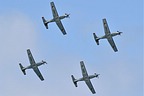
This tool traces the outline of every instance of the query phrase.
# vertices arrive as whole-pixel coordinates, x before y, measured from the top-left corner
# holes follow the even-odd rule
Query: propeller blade
[[[42,62],[47,64],[47,62],[42,60]]]
[[[71,17],[69,16],[70,14],[65,13],[66,17],[69,18]]]
[[[101,74],[96,74],[96,77],[99,78],[99,75]]]

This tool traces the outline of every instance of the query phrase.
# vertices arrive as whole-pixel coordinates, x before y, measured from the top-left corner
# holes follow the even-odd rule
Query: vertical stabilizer
[[[26,75],[25,69],[20,62],[19,65],[24,75]]]
[[[94,38],[97,44],[98,46],[99,44],[99,39],[95,33],[93,33]]]
[[[47,30],[48,28],[48,24],[44,17],[42,17],[43,23],[45,26]]]
[[[77,82],[73,75],[71,75],[73,83],[74,83],[75,87],[77,87]]]

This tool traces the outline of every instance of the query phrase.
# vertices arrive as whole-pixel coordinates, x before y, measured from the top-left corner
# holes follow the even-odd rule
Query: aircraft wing
[[[31,65],[34,65],[35,63],[35,61],[29,48],[27,51],[27,52],[29,60]]]
[[[56,21],[56,23],[59,28],[63,34],[64,36],[66,33],[66,32],[60,20],[58,21]]]
[[[34,67],[33,69],[34,71],[41,80],[42,82],[44,79],[41,73],[38,68],[39,67]]]
[[[58,13],[54,4],[54,2],[51,2],[50,5],[51,5],[52,13],[54,18],[59,17]]]
[[[110,32],[106,19],[103,19],[103,23],[105,34],[105,35],[110,34]]]
[[[112,37],[110,36],[111,37],[107,38],[108,41],[115,52],[117,52],[118,51],[116,46]]]
[[[90,90],[91,90],[91,91],[94,95],[96,93],[92,84],[90,80],[89,79],[85,81],[85,82]]]
[[[108,41],[115,52],[117,52],[118,51],[113,39],[111,36],[109,36],[109,34],[111,34],[106,20],[107,19],[103,19],[103,23],[105,34],[106,35],[108,35],[107,40],[108,40]]]
[[[54,4],[54,2],[49,3],[51,4],[52,13],[54,18],[58,18],[59,17],[58,13]],[[57,20],[56,23],[59,28],[64,35],[66,34],[66,32],[60,20]]]
[[[82,72],[83,78],[88,77],[88,74],[83,61],[80,62]]]
[[[82,73],[84,79],[85,77],[85,82],[93,94],[95,94],[96,93],[90,80],[88,77],[88,74],[83,61],[80,62]]]

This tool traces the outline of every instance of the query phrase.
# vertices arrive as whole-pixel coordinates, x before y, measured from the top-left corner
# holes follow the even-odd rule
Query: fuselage
[[[25,69],[32,69],[39,66],[43,65],[45,62],[37,62],[39,63],[32,64],[24,68]]]
[[[119,32],[115,32],[113,33],[104,35],[104,36],[98,38],[101,39],[105,39],[113,37],[117,35],[118,35],[122,34]]]
[[[67,17],[68,16],[64,15],[62,16],[57,16],[52,19],[48,21],[47,22],[47,23],[54,22],[58,22],[63,19]]]
[[[96,74],[93,75],[85,76],[82,77],[82,78],[75,80],[78,81],[87,81],[91,79],[96,77]]]

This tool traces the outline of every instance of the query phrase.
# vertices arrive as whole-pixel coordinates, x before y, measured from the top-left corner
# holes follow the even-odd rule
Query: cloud
[[[33,23],[29,18],[27,15],[17,12],[10,12],[12,13],[7,13],[0,15],[0,47],[0,59],[1,57],[0,63],[1,69],[0,67],[1,83],[0,90],[2,90],[1,93],[6,96],[8,96],[8,94],[11,94],[13,96],[15,95],[16,96],[17,91],[20,91],[21,86],[16,83],[18,83],[20,79],[19,76],[21,75],[22,77],[22,74],[16,74],[20,72],[18,64],[19,62],[28,63],[24,61],[28,61],[27,57],[26,56],[26,49],[28,48],[32,48],[36,47],[36,44],[37,34],[35,30],[35,27]]]
[[[14,13],[10,14],[7,14],[0,16],[0,22],[1,20],[0,24],[1,28],[0,29],[1,37],[0,35],[1,42],[0,40],[1,44],[5,44],[3,45],[5,46],[18,49],[20,47],[24,47],[28,46],[32,44],[32,46],[35,41],[36,40],[34,40],[36,36],[35,29],[32,22],[28,17],[20,13]]]

